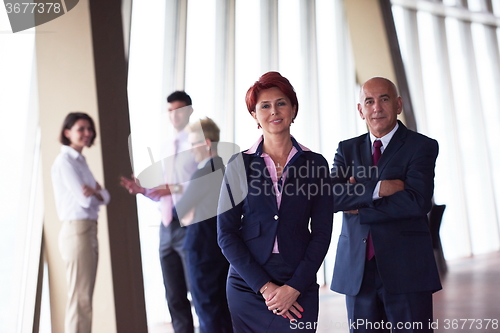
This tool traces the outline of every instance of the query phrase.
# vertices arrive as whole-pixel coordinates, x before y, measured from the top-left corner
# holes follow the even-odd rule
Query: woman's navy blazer
[[[228,164],[219,200],[218,214],[218,243],[232,267],[256,293],[266,283],[272,279],[261,266],[270,258],[276,235],[278,240],[279,251],[286,263],[296,271],[287,284],[302,293],[316,280],[316,274],[327,252],[331,238],[333,218],[333,209],[328,164],[322,155],[302,149],[292,137],[293,144],[299,150],[290,161],[283,172],[287,172],[286,180],[282,187],[282,200],[278,210],[273,184],[262,155],[262,143],[254,154],[241,153],[234,155]]]

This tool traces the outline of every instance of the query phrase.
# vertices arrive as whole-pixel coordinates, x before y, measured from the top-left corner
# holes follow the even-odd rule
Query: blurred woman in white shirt
[[[108,192],[97,183],[90,170],[82,153],[83,149],[92,145],[96,137],[95,127],[92,118],[84,113],[74,112],[67,115],[64,121],[60,134],[61,152],[56,158],[52,167],[52,177],[56,206],[59,218],[63,222],[59,237],[59,246],[62,257],[66,265],[66,277],[68,285],[68,300],[66,308],[65,327],[65,333],[90,333],[92,324],[92,300],[97,268],[98,255],[97,222],[99,206],[108,204],[110,197]]]

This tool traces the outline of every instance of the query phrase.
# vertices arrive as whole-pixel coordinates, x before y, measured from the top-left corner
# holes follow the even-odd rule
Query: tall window
[[[168,68],[171,54],[183,54],[174,47],[163,48],[164,40],[175,36],[175,43],[182,45],[185,37],[185,69],[181,59],[176,59],[178,65],[163,74],[176,82],[184,82],[184,86],[177,85],[176,89],[184,89],[193,97],[194,119],[206,116],[212,117],[221,127],[221,140],[235,142],[243,151],[257,140],[261,132],[249,114],[244,101],[246,91],[263,73],[272,70],[281,72],[295,86],[300,106],[298,116],[292,127],[292,134],[302,143],[311,149],[323,154],[332,163],[337,143],[341,140],[366,131],[356,112],[357,90],[354,71],[342,0],[291,1],[229,0],[225,1],[205,0],[169,0],[166,8],[187,8],[186,21],[183,21],[182,9],[173,16],[179,20],[176,27],[168,24],[164,32],[160,28],[164,22],[164,9],[160,4],[153,13],[149,4],[134,2],[132,18],[131,46],[129,64],[129,90],[132,136],[132,146],[134,150],[134,170],[141,171],[151,163],[147,148],[147,140],[154,136],[159,122],[163,127],[167,121],[160,113],[166,102],[164,98],[169,92],[160,92],[162,67]],[[168,318],[158,257],[158,227],[160,220],[156,205],[138,196],[148,319],[149,328],[161,326]],[[336,242],[334,241],[327,260],[326,271],[319,274],[320,282],[328,282],[331,277]],[[333,239],[337,239],[341,224],[337,217]],[[218,89],[224,89],[223,95]]]
[[[0,235],[0,297],[0,332],[15,332],[31,329],[33,322],[37,281],[41,249],[42,229],[41,188],[39,164],[40,159],[37,103],[35,53],[35,38],[34,29],[29,29],[22,33],[12,34],[9,22],[4,6],[0,6],[0,74],[0,121],[3,125],[0,134],[0,155],[2,159],[0,166],[1,182],[0,201],[2,206],[0,217],[2,228]]]
[[[222,101],[215,101],[215,80],[221,79],[215,74],[215,38],[216,16],[215,14],[216,0],[189,0],[188,5],[187,28],[186,53],[186,84],[185,89],[193,100],[193,109],[194,107],[193,119],[201,118],[205,116],[213,118],[215,122],[220,123],[221,119],[215,119],[215,110]]]
[[[163,83],[162,70],[163,66],[165,13],[165,3],[161,1],[155,1],[154,11],[150,2],[143,2],[137,1],[133,3],[130,43],[128,90],[131,127],[131,138],[130,142],[133,159],[133,174],[138,175],[155,161],[160,159],[158,146],[162,130],[168,125],[164,110],[165,102],[162,91]],[[158,204],[138,194],[137,198],[139,219],[139,225],[147,317],[150,331],[161,330],[161,325],[170,320],[166,303],[158,252],[159,244],[159,232],[160,214],[158,210]]]
[[[455,0],[446,0],[442,3],[425,1],[410,3],[402,0],[393,0],[393,9],[412,96],[417,96],[415,113],[419,130],[439,141],[440,150],[436,168],[435,189],[435,203],[447,205],[442,224],[441,235],[446,258],[453,258],[494,251],[500,249],[500,190],[500,160],[495,143],[494,135],[500,130],[500,79],[498,36],[498,20],[490,8],[484,6],[488,1],[470,0],[466,2]],[[428,6],[420,6],[424,2]]]
[[[235,12],[236,17],[235,36],[235,70],[236,82],[234,94],[235,94],[235,128],[236,128],[234,140],[242,149],[249,147],[255,142],[258,134],[257,125],[253,123],[246,106],[245,101],[245,95],[250,86],[256,81],[261,74],[262,68],[261,51],[262,45],[260,39],[262,32],[261,20],[265,19],[261,14],[260,0],[251,0],[249,1],[237,1]],[[272,68],[276,71],[280,68]],[[275,49],[273,44],[273,46],[270,51]]]

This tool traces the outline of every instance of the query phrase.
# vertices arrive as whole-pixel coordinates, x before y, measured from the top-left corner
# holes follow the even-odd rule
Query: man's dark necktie
[[[373,144],[374,148],[373,157],[373,165],[375,166],[377,165],[382,153],[381,154],[381,149],[382,143],[380,140],[376,140]],[[366,257],[369,261],[370,260],[375,256],[375,253],[372,240],[371,232],[369,232],[367,240],[367,244]]]

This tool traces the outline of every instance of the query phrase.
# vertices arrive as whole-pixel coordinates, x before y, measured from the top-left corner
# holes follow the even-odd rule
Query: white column
[[[260,4],[261,22],[260,30],[261,52],[260,56],[261,58],[261,75],[269,71],[279,71],[279,56],[278,11],[278,0],[261,0]]]
[[[406,62],[405,64],[405,68],[407,72],[408,81],[411,94],[414,113],[417,123],[419,132],[426,134],[427,133],[427,121],[424,94],[423,95],[424,85],[422,74],[422,64],[419,37],[417,18],[417,11],[412,9],[407,9],[403,8],[403,12],[405,31],[403,38],[405,42],[406,52],[404,52]]]
[[[167,96],[175,90],[184,90],[185,84],[186,49],[187,6],[187,0],[167,0],[165,11],[165,33],[164,56],[164,62],[163,75],[164,79],[163,90],[163,101],[166,101]],[[166,108],[166,103],[161,107]]]
[[[235,126],[235,117],[234,113],[235,107],[235,0],[216,0],[216,29],[215,33],[216,37],[215,58],[215,81],[214,83],[217,106],[214,111],[217,119],[219,119],[219,126],[221,130],[222,141],[230,141],[234,142],[235,138],[234,130]]]

